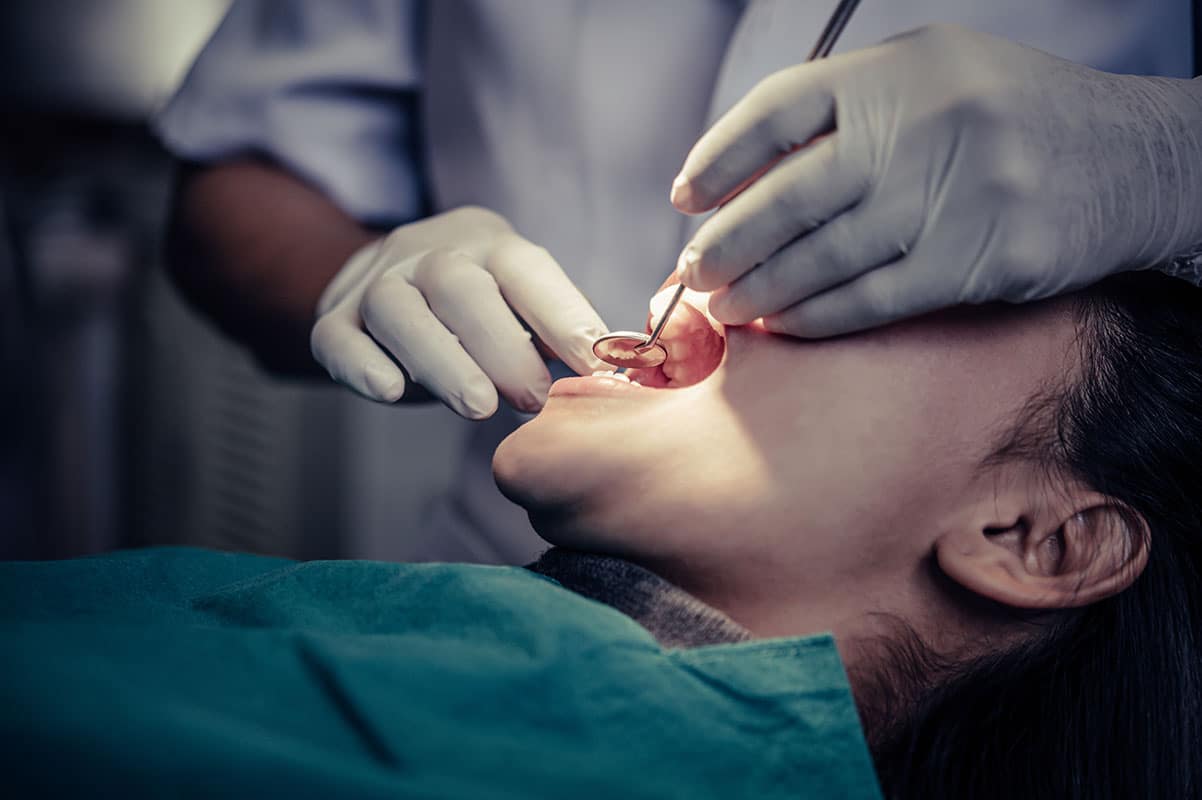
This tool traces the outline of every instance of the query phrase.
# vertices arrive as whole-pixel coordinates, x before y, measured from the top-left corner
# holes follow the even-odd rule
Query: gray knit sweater
[[[624,559],[557,548],[552,548],[527,568],[556,581],[571,591],[610,606],[635,620],[652,634],[663,647],[685,648],[750,640],[753,634],[727,616],[653,573]]]

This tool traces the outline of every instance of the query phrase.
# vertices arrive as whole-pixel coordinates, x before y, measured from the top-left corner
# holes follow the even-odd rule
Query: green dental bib
[[[520,568],[340,561],[308,563],[186,549],[158,549],[64,562],[0,564],[0,732],[5,786],[47,795],[517,798],[663,797],[848,798],[880,799],[845,675],[831,637],[782,639],[664,650],[646,630],[622,614]]]

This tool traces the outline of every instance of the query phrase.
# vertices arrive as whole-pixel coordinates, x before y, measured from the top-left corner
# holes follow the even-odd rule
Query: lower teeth
[[[631,379],[627,374],[610,371],[600,370],[591,374],[595,377],[605,377],[614,379],[628,383],[637,386],[642,386],[638,382]]]

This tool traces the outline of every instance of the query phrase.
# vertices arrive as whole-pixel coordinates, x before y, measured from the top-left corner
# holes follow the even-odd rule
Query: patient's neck
[[[937,601],[927,590],[920,574],[886,574],[851,576],[815,567],[801,575],[794,569],[785,570],[771,559],[757,559],[749,556],[708,564],[697,558],[651,558],[634,555],[627,557],[720,611],[750,631],[755,638],[764,638],[833,633],[846,663],[858,660],[863,643],[894,635],[899,621],[922,634],[941,616],[931,610]]]

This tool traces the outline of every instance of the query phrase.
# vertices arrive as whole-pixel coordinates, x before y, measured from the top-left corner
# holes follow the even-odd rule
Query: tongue
[[[665,388],[678,388],[698,383],[712,373],[722,360],[725,348],[725,341],[719,326],[697,307],[696,302],[705,303],[704,295],[691,298],[687,290],[665,327],[659,341],[667,351],[667,361],[655,368],[629,370],[631,379],[645,386]],[[651,329],[651,321],[661,315],[676,286],[672,286],[662,290],[652,299],[647,331]]]

